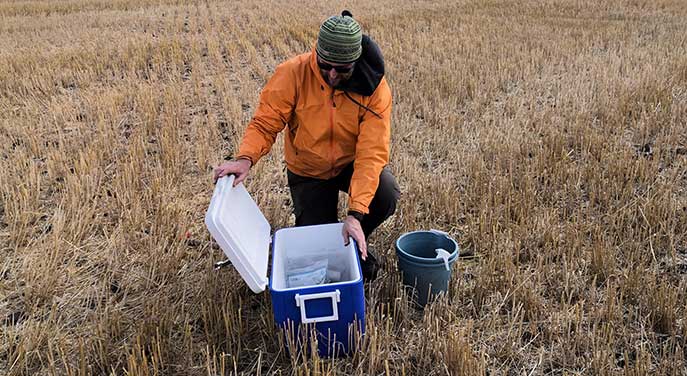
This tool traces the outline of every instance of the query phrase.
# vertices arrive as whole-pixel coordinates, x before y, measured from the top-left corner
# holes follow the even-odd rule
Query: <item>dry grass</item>
[[[388,264],[380,279],[366,289],[368,332],[360,351],[350,358],[331,360],[288,356],[273,325],[268,294],[252,295],[234,270],[211,271],[212,263],[224,258],[211,242],[202,220],[212,192],[211,167],[233,152],[256,105],[258,92],[278,62],[312,47],[319,22],[343,6],[333,2],[305,6],[295,1],[202,2],[130,0],[65,0],[0,2],[0,352],[0,373],[16,375],[296,374],[300,375],[347,374],[687,374],[687,36],[687,9],[682,0],[461,1],[450,5],[429,1],[347,2],[348,6],[383,49],[394,95],[392,167],[404,192],[398,212],[371,240]],[[414,311],[399,286],[392,243],[404,231],[429,228],[448,230],[471,256],[462,259],[451,283],[451,299],[435,303],[423,313]],[[248,187],[275,229],[293,224],[280,140],[271,155],[256,166]]]

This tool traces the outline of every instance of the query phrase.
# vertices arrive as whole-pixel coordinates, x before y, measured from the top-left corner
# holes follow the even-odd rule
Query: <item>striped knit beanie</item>
[[[362,52],[361,42],[362,38],[362,31],[360,25],[352,18],[352,14],[348,11],[344,11],[341,16],[333,16],[324,21],[319,31],[316,49],[317,55],[328,62],[346,64],[356,61],[360,56]]]

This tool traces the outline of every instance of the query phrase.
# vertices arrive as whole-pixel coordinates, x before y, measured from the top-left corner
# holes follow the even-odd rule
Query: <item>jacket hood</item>
[[[341,85],[340,90],[356,93],[365,96],[371,96],[374,92],[384,76],[385,70],[383,55],[379,47],[369,36],[363,34],[362,41],[362,53],[360,57],[357,61],[351,78]]]

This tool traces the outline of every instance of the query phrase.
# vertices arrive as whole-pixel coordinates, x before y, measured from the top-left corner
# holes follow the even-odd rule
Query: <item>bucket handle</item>
[[[440,230],[434,229],[430,229],[429,231],[436,234],[441,235],[448,237],[449,237],[449,234],[446,232]]]
[[[296,294],[295,297],[297,307],[300,307],[301,319],[301,323],[312,323],[332,321],[336,321],[339,319],[338,310],[338,302],[340,302],[340,291],[337,289],[333,291],[313,294],[304,295]],[[332,306],[332,316],[312,317],[307,317],[305,302],[312,299],[320,299],[323,298],[331,298]]]

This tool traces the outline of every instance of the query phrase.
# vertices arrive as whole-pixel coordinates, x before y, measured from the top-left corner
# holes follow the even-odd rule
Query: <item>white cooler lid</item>
[[[271,228],[268,222],[242,183],[233,188],[234,176],[230,175],[220,178],[217,183],[205,218],[205,222],[212,236],[248,285],[255,294],[264,291],[268,283],[267,270]]]

